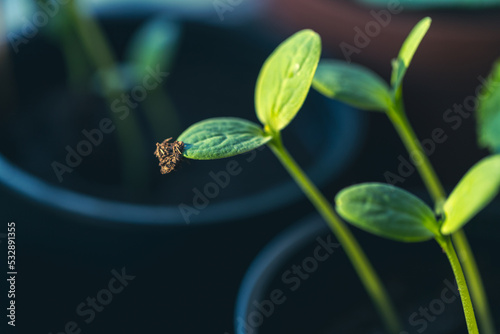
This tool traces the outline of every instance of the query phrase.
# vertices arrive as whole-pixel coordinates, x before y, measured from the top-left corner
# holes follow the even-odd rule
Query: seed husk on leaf
[[[182,160],[182,155],[184,147],[184,143],[181,141],[176,141],[170,142],[173,138],[167,138],[161,143],[156,143],[156,149],[154,153],[159,160],[160,172],[164,174],[174,171],[180,164]]]

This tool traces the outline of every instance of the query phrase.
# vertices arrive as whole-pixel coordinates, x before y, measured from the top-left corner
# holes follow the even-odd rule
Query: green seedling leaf
[[[403,242],[420,242],[436,237],[439,233],[439,227],[433,212],[422,200],[402,189],[391,185],[379,183],[365,183],[347,188],[338,193],[335,200],[338,213],[347,221],[361,229],[379,236]]]
[[[465,175],[460,181],[444,204],[445,219],[441,228],[442,234],[450,234],[458,230],[477,214],[481,210],[492,201],[499,191],[500,187],[500,154],[496,154],[485,158],[474,165]]]
[[[303,104],[308,93],[318,64],[321,51],[321,41],[319,35],[311,30],[302,30],[293,35],[278,46],[265,62],[260,72],[256,86],[255,97],[256,113],[261,123],[271,128],[271,130],[278,131],[286,127],[295,116]]]
[[[148,71],[154,70],[158,68],[162,71],[169,71],[171,67],[173,59],[175,55],[181,34],[181,28],[179,24],[175,22],[169,21],[163,18],[160,18],[149,21],[139,28],[134,34],[128,46],[125,58],[128,65],[133,67],[136,71],[136,78],[141,81]]]
[[[326,60],[320,62],[313,80],[313,87],[318,91],[327,97],[334,98],[358,108],[377,111],[385,111],[391,105],[391,99],[388,85],[376,74],[370,70],[362,66],[334,60]]]
[[[184,149],[183,156],[187,158],[201,160],[207,160],[225,158],[248,152],[265,144],[272,138],[264,133],[261,128],[256,124],[246,120],[237,118],[212,118],[197,123],[191,126],[182,133],[177,140],[184,142]]]
[[[430,27],[431,21],[430,17],[426,17],[417,23],[417,24],[412,30],[404,42],[401,48],[397,58],[393,60],[392,65],[393,68],[391,78],[391,84],[395,92],[399,88],[413,57],[421,41]]]
[[[500,153],[500,58],[495,64],[492,71],[489,76],[478,97],[477,120],[478,142],[481,147],[490,149],[493,152]]]

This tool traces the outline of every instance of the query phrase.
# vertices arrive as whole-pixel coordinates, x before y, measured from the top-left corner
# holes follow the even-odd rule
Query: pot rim
[[[37,203],[57,211],[76,214],[81,217],[116,223],[137,223],[145,225],[159,225],[180,226],[216,223],[254,216],[278,209],[298,200],[302,195],[298,186],[289,180],[271,188],[255,194],[211,204],[204,208],[202,214],[192,216],[191,222],[187,223],[184,219],[177,205],[156,205],[138,204],[98,198],[94,196],[79,193],[47,182],[24,171],[15,165],[0,153],[0,183],[14,192]],[[337,124],[336,131],[326,131],[326,137],[323,142],[324,147],[320,160],[305,171],[315,184],[321,185],[337,176],[359,151],[364,134],[365,125],[363,121],[364,116],[362,112],[340,103],[323,97],[318,94],[318,98],[323,99],[325,107],[330,112],[324,111],[329,124]]]
[[[304,219],[302,219],[279,234],[268,243],[258,254],[252,262],[246,272],[243,279],[238,292],[235,306],[234,319],[234,330],[236,334],[246,334],[238,329],[239,320],[246,319],[250,309],[254,300],[259,300],[264,293],[268,284],[275,277],[283,263],[298,250],[307,245],[313,237],[317,236],[321,233],[330,231],[325,222],[316,214],[312,214]]]

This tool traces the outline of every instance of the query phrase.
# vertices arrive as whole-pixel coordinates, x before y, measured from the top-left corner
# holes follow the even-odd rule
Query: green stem
[[[436,209],[439,211],[446,198],[446,194],[441,184],[438,179],[437,175],[426,155],[404,112],[404,111],[389,110],[387,114],[397,131],[409,153],[411,158],[416,166],[418,171],[422,178],[431,196],[436,204]]]
[[[120,105],[120,111],[124,106],[124,92],[118,90],[108,85],[110,79],[112,83],[121,81],[116,65],[113,53],[108,44],[97,23],[90,17],[84,18],[80,15],[75,1],[71,0],[67,5],[69,14],[75,26],[76,31],[80,38],[83,49],[95,67],[99,71],[98,76],[103,92],[108,104],[112,109],[116,105]],[[148,173],[146,173],[146,165],[141,161],[145,161],[143,139],[135,116],[132,110],[128,109],[128,113],[124,116],[123,112],[117,113],[113,109],[110,115],[116,127],[116,133],[123,160],[122,168],[125,183],[135,189],[143,189],[147,182]]]
[[[446,237],[436,239],[441,246],[445,252],[451,265],[457,284],[459,290],[468,330],[468,334],[477,334],[479,333],[473,307],[468,288],[463,271],[461,265],[449,236],[444,236]]]
[[[349,230],[337,215],[330,204],[310,180],[293,159],[284,147],[279,134],[275,134],[274,138],[268,145],[317,210],[326,221],[336,236],[352,263],[359,277],[381,316],[388,330],[392,333],[398,333],[401,327],[394,308],[383,285],[360,246]]]
[[[442,207],[446,199],[446,194],[442,185],[409,122],[404,111],[401,100],[399,100],[397,110],[393,109],[388,110],[387,114],[396,129],[415,164],[429,192],[435,203],[437,213],[442,213],[443,209]],[[461,229],[452,234],[453,241],[458,249],[458,255],[465,271],[466,278],[470,285],[470,289],[473,299],[474,304],[478,312],[478,317],[483,334],[495,334],[495,329],[493,319],[491,315],[487,298],[477,264],[465,234]]]
[[[452,240],[457,250],[461,262],[463,266],[466,278],[470,288],[474,306],[477,311],[479,322],[483,334],[495,334],[495,328],[484,286],[482,279],[479,273],[479,271],[470,246],[463,230],[459,230],[452,234]]]

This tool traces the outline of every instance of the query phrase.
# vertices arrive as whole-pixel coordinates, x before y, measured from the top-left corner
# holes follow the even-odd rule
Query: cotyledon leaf
[[[365,183],[346,188],[338,193],[335,200],[338,213],[350,223],[359,228],[376,235],[404,242],[418,242],[427,240],[439,235],[439,227],[433,212],[422,200],[402,189],[391,185],[379,183]]]
[[[485,158],[477,163],[467,172],[454,189],[444,204],[445,219],[441,228],[442,234],[450,234],[458,230],[469,221],[492,200],[498,193],[500,189],[500,154],[496,154]]]
[[[272,138],[263,132],[260,126],[252,122],[238,118],[222,117],[220,118],[211,118],[194,124],[187,129],[176,140],[184,142],[184,149],[183,156],[187,158],[201,160],[207,160],[225,158],[248,152],[265,144]]]
[[[255,104],[257,116],[261,123],[275,131],[279,131],[287,126],[295,116],[303,104],[308,93],[318,64],[321,51],[321,40],[318,34],[308,29],[297,32],[278,46],[265,62],[258,76],[255,93]]]
[[[426,17],[418,22],[409,34],[403,43],[397,58],[393,60],[392,66],[393,68],[391,78],[391,84],[395,91],[399,88],[413,57],[423,38],[427,32],[430,26],[432,20],[428,17]]]
[[[360,65],[350,64],[344,61],[332,60],[322,60],[319,64],[313,80],[313,87],[318,91],[328,97],[333,98],[358,108],[376,111],[385,111],[391,106],[391,99],[388,85],[376,74],[367,68]]]

